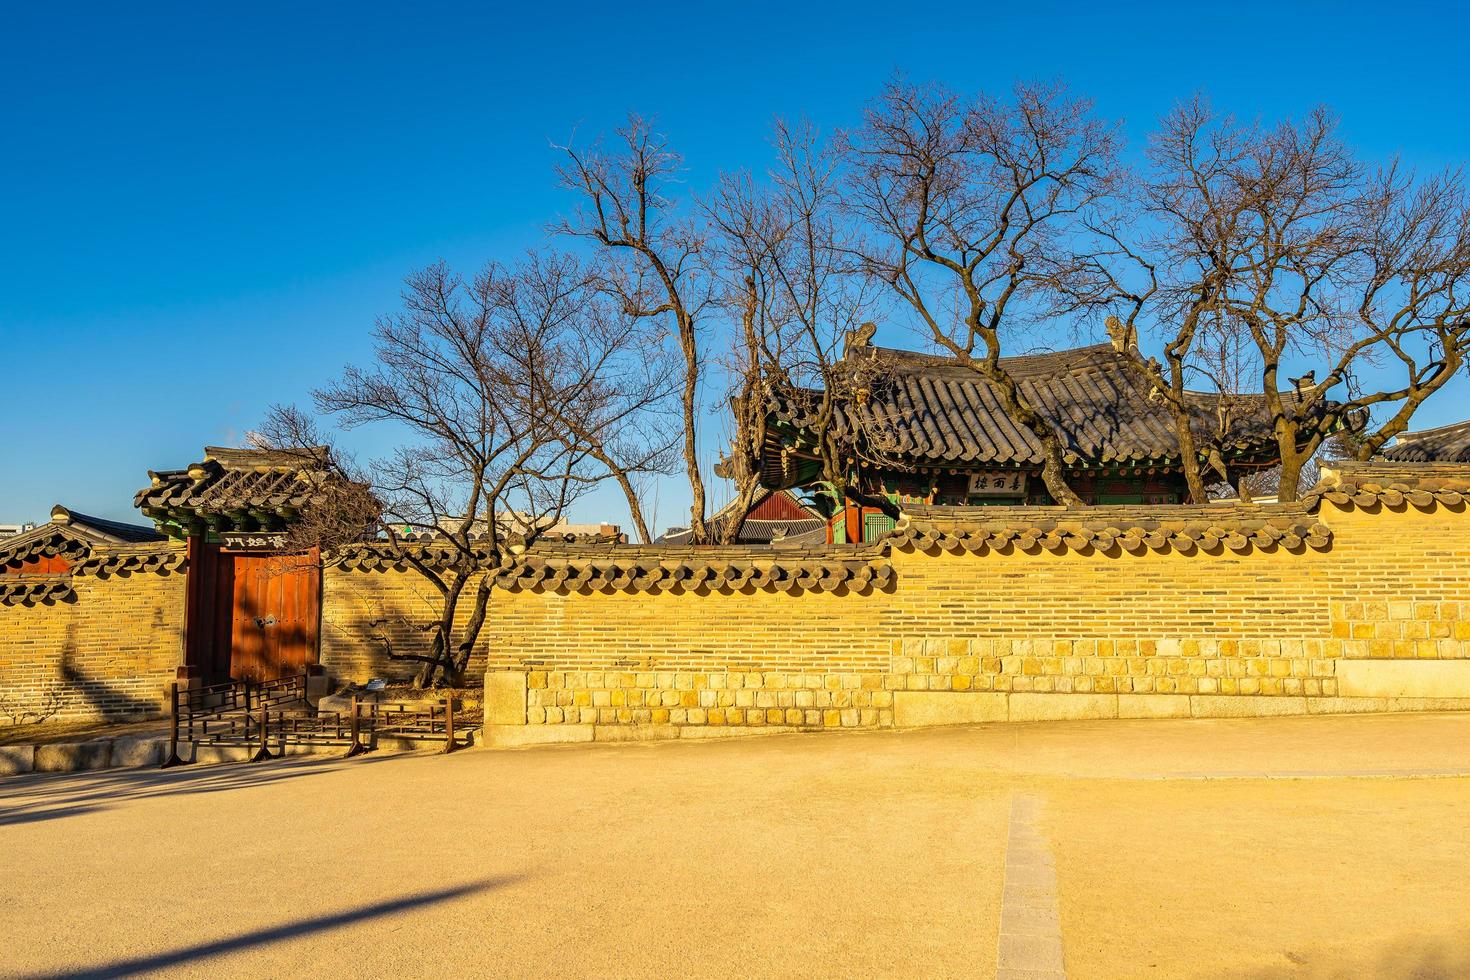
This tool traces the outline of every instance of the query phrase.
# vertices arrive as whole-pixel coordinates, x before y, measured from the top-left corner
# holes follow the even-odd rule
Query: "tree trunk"
[[[697,432],[696,421],[698,412],[697,397],[699,370],[697,346],[692,324],[680,323],[680,341],[685,361],[685,376],[682,397],[682,406],[684,429],[684,456],[693,499],[691,505],[690,542],[698,544],[708,543],[709,537],[706,522],[706,493],[698,462]]]
[[[1176,437],[1178,442],[1182,468],[1187,484],[1190,502],[1196,504],[1208,503],[1208,496],[1200,466],[1193,432],[1187,410],[1182,411],[1174,410],[1176,430]]]
[[[435,630],[435,635],[431,647],[431,660],[424,665],[415,681],[415,687],[422,689],[433,686],[436,673],[442,672],[447,679],[454,671],[454,663],[451,642],[458,603],[462,595],[466,579],[466,573],[460,570],[455,572],[452,580],[443,594],[442,604]]]
[[[725,544],[737,542],[747,516],[752,506],[759,485],[753,481],[747,481],[737,487],[737,493],[730,510],[736,516],[735,520],[726,522],[715,529],[716,543]]]
[[[627,500],[631,517],[633,521],[641,543],[647,544],[652,543],[652,538],[641,508],[641,502],[626,473],[622,468],[610,465],[609,468],[614,475]]]
[[[1436,392],[1459,372],[1463,361],[1457,347],[1447,346],[1443,369],[1427,383],[1411,385],[1408,396],[1398,410],[1378,431],[1359,440],[1357,451],[1358,458],[1368,460],[1393,438],[1408,429],[1411,419],[1423,402]],[[1347,424],[1352,424],[1349,417]]]
[[[451,682],[457,684],[461,682],[487,617],[489,600],[491,595],[492,587],[488,572],[485,573],[477,587],[473,609],[456,646]]]
[[[1297,428],[1294,423],[1279,421],[1277,435],[1281,466],[1277,495],[1278,501],[1284,503],[1295,502],[1298,498],[1298,489],[1302,470],[1305,460],[1303,453],[1298,449],[1296,436]]]
[[[1170,370],[1168,403],[1174,418],[1182,471],[1186,480],[1191,504],[1204,504],[1208,502],[1207,492],[1202,473],[1184,385],[1185,366],[1182,358],[1172,346],[1166,354]]]
[[[999,368],[997,355],[993,355],[981,362],[971,362],[982,365],[981,373],[999,388],[1002,405],[1011,418],[1032,432],[1041,444],[1043,455],[1042,479],[1053,500],[1069,508],[1081,508],[1086,504],[1072,489],[1066,479],[1063,447],[1054,426],[1042,417],[1026,403],[1018,385],[1009,373]]]
[[[442,630],[437,630],[431,644],[430,659],[421,666],[414,680],[413,686],[417,689],[426,689],[432,686],[435,674],[442,662],[443,635]]]
[[[1054,500],[1066,507],[1075,509],[1084,507],[1085,503],[1072,489],[1066,480],[1063,461],[1059,442],[1053,437],[1049,446],[1043,439],[1044,459],[1041,477],[1049,493]]]

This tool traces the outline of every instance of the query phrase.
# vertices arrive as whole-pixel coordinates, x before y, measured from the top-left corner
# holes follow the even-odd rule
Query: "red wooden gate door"
[[[230,676],[238,680],[265,681],[305,672],[307,665],[317,663],[320,602],[320,572],[315,552],[299,555],[236,553],[226,556],[232,561]]]

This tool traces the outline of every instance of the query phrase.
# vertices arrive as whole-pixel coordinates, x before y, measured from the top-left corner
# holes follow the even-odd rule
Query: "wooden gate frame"
[[[187,684],[218,682],[230,676],[232,639],[233,601],[228,615],[221,615],[218,599],[219,580],[224,562],[241,553],[259,553],[271,549],[254,547],[227,550],[223,543],[209,540],[205,534],[189,534],[186,543],[187,566],[183,663],[178,669],[178,680]],[[315,566],[317,597],[313,644],[307,654],[305,667],[308,674],[319,674],[322,638],[324,578],[318,556]]]

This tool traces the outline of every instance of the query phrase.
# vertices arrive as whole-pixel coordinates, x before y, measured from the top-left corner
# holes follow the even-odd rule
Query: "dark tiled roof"
[[[130,545],[119,545],[96,549],[89,557],[78,562],[74,567],[75,574],[104,577],[121,573],[154,572],[163,573],[181,570],[186,567],[186,554],[182,544],[164,540]]]
[[[788,542],[819,543],[826,538],[826,521],[820,518],[807,519],[798,521],[788,520],[761,520],[748,518],[742,525],[736,543],[742,544],[779,544]],[[690,531],[686,528],[671,529],[654,542],[663,545],[683,545],[689,543]]]
[[[1435,428],[1401,433],[1394,444],[1380,454],[1387,460],[1405,462],[1425,462],[1434,461],[1470,463],[1470,420]]]
[[[270,527],[288,521],[313,499],[325,471],[316,463],[326,457],[324,447],[305,454],[286,452],[215,447],[206,447],[204,459],[183,470],[148,472],[152,483],[135,494],[134,505],[157,521],[218,515],[247,516]]]
[[[1425,463],[1374,460],[1368,462],[1346,461],[1324,464],[1322,481],[1302,498],[1305,505],[1316,507],[1324,500],[1346,507],[1372,507],[1380,504],[1392,508],[1411,506],[1427,510],[1438,505],[1460,506],[1470,501],[1470,463],[1437,462]]]
[[[1110,552],[1114,549],[1135,554],[1152,551],[1244,553],[1254,549],[1326,548],[1331,542],[1331,530],[1316,520],[1305,505],[1266,505],[1222,504],[1199,506],[1157,505],[1106,505],[1074,510],[1058,507],[969,507],[906,505],[904,518],[885,540],[902,547],[978,553],[1001,549]]]
[[[24,562],[32,558],[57,556],[78,561],[90,554],[96,546],[161,540],[162,536],[153,528],[96,518],[69,509],[59,504],[52,509],[50,522],[19,535],[0,540],[0,565]]]
[[[700,590],[732,592],[747,588],[780,591],[860,591],[887,586],[894,574],[878,549],[844,546],[777,549],[756,545],[705,546],[539,543],[521,555],[506,558],[493,573],[495,587],[509,591],[537,590],[693,591]],[[342,567],[356,571],[401,570],[408,565],[381,543],[356,546],[338,560]],[[419,553],[432,562],[435,554],[427,548]]]
[[[1344,463],[1324,468],[1324,481],[1298,504],[1103,505],[1074,509],[1053,506],[967,507],[909,504],[895,529],[877,542],[860,545],[759,546],[628,545],[621,543],[539,542],[522,554],[507,556],[493,572],[496,587],[507,589],[722,590],[757,589],[852,590],[887,587],[895,574],[887,559],[893,548],[978,553],[1010,549],[1114,555],[1172,551],[1184,554],[1242,554],[1254,550],[1328,549],[1333,531],[1316,516],[1322,501],[1361,506],[1460,506],[1470,503],[1470,464]],[[364,571],[403,569],[408,565],[381,542],[356,546],[339,559],[345,568]],[[436,545],[414,544],[432,564]]]
[[[512,591],[527,589],[603,589],[643,591],[739,591],[743,589],[822,592],[843,589],[859,592],[884,587],[893,579],[890,565],[859,560],[846,561],[830,556],[799,559],[782,552],[764,551],[723,559],[698,553],[680,557],[657,554],[602,559],[570,556],[557,559],[520,562],[496,575],[495,586]]]
[[[74,594],[70,575],[0,575],[0,605],[13,606],[62,601],[72,598]]]
[[[153,527],[108,520],[80,513],[59,504],[52,508],[51,519],[53,524],[63,525],[96,541],[115,543],[132,543],[162,540],[162,535]]]
[[[826,538],[826,521],[819,513],[804,505],[786,490],[763,490],[755,499],[734,543],[741,544],[811,544],[824,543]],[[654,542],[663,545],[682,545],[689,543],[690,533],[689,528],[671,528]],[[710,527],[720,528],[737,519],[734,510],[736,502],[732,501],[710,519]],[[767,514],[780,516],[762,517]]]
[[[91,543],[84,537],[52,524],[45,524],[22,534],[0,540],[0,566],[19,563],[42,557],[60,557],[73,560],[83,557],[90,553]]]
[[[861,348],[856,357],[872,359],[867,367],[853,367],[875,376],[870,397],[860,406],[839,405],[837,424],[847,432],[879,433],[873,455],[918,466],[1040,466],[1042,449],[1033,434],[1010,419],[992,385],[970,368],[949,357],[878,348]],[[1123,464],[1178,464],[1178,446],[1170,413],[1162,402],[1148,398],[1153,387],[1133,357],[1104,344],[1051,353],[1004,358],[1001,365],[1017,379],[1028,400],[1066,434],[1068,462]],[[1224,449],[1272,462],[1276,454],[1272,426],[1262,395],[1233,396],[1233,422],[1223,441]],[[1214,441],[1219,395],[1194,392],[1189,395],[1195,427],[1203,445]],[[772,405],[775,418],[801,428],[809,418],[798,405],[777,402]]]
[[[825,542],[826,521],[820,518],[811,518],[798,521],[790,520],[771,520],[747,519],[741,528],[737,543],[778,543],[799,540],[805,541],[817,534]]]

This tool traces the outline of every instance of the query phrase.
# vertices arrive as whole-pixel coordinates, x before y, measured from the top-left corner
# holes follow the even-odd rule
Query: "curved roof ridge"
[[[1379,455],[1388,460],[1407,462],[1470,462],[1470,419],[1445,425],[1409,432],[1400,433],[1392,445],[1380,450]]]
[[[1400,441],[1409,442],[1428,437],[1465,431],[1470,431],[1470,419],[1468,419],[1443,425],[1399,433],[1395,438]]]
[[[1099,355],[1118,355],[1109,342],[1071,348],[1004,355],[999,360],[1003,368],[1014,373],[1028,374],[1034,372],[1054,373],[1062,365],[1075,368],[1095,367],[1094,359]],[[855,352],[871,351],[877,358],[900,367],[967,369],[954,354],[927,352],[876,346],[869,346]],[[975,355],[974,360],[983,360],[985,355]],[[1068,365],[1073,359],[1082,363]]]
[[[50,524],[67,526],[71,528],[96,537],[101,540],[119,543],[131,543],[162,540],[163,536],[153,527],[106,519],[82,513],[58,503],[52,507]]]
[[[215,461],[225,468],[266,466],[301,467],[307,463],[325,461],[328,451],[327,446],[318,446],[300,449],[263,449],[248,447],[233,447],[205,446],[204,457],[196,466]]]

